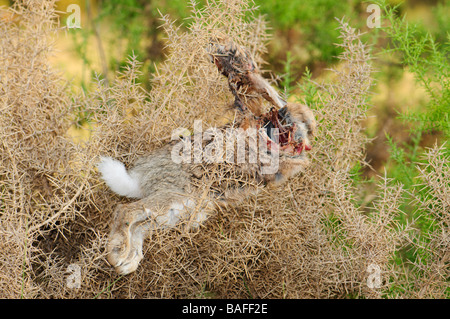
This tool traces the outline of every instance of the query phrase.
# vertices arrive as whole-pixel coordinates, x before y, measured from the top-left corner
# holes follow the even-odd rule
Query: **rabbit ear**
[[[267,86],[262,94],[263,97],[268,101],[274,105],[281,109],[282,108],[285,106],[286,106],[287,102],[279,96],[278,92],[271,86],[266,81],[267,85]]]
[[[269,102],[279,109],[283,108],[287,103],[284,99],[282,99],[278,92],[271,86],[267,80],[263,78],[260,74],[252,73],[248,73],[248,77],[251,84],[256,91]]]

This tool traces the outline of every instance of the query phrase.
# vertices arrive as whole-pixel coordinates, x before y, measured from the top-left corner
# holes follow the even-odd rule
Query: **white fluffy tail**
[[[103,179],[106,183],[111,189],[111,190],[120,195],[132,198],[141,198],[142,196],[139,182],[138,178],[129,174],[126,170],[124,164],[119,161],[113,159],[109,157],[101,157],[101,161],[98,165],[98,168],[101,174]]]

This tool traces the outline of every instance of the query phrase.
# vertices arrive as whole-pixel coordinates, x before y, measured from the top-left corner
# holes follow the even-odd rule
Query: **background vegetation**
[[[159,268],[146,264],[148,270],[127,278],[115,277],[102,256],[109,214],[120,199],[104,193],[95,174],[95,157],[103,152],[118,156],[127,162],[156,146],[143,144],[145,140],[162,141],[171,124],[189,120],[202,115],[198,105],[216,100],[201,100],[196,107],[188,104],[189,98],[176,95],[161,111],[151,113],[166,102],[160,98],[183,84],[174,82],[171,72],[192,48],[181,42],[203,40],[175,35],[192,32],[192,24],[208,25],[212,1],[159,0],[153,1],[135,0],[63,1],[56,2],[55,13],[52,0],[43,5],[35,1],[2,1],[15,10],[2,9],[0,19],[2,28],[1,79],[2,109],[1,237],[0,251],[8,251],[2,261],[1,294],[6,297],[133,297],[146,296],[169,297],[338,297],[343,298],[398,297],[449,298],[449,263],[450,173],[448,140],[450,136],[449,52],[450,44],[450,1],[407,1],[255,0],[256,10],[251,10],[246,1],[228,1],[243,15],[217,24],[217,28],[231,28],[234,37],[258,48],[264,68],[291,100],[304,101],[314,109],[321,125],[312,156],[318,164],[311,168],[311,176],[301,177],[286,186],[297,200],[284,198],[285,215],[268,218],[264,212],[278,212],[271,198],[253,199],[261,208],[250,205],[242,208],[240,225],[233,225],[234,211],[225,213],[208,224],[211,232],[196,235],[193,243],[182,236],[156,238],[147,255],[163,253],[165,257],[158,261]],[[84,265],[83,282],[88,286],[79,291],[65,288],[64,271],[72,261]],[[56,42],[51,41],[58,19],[62,28],[68,16],[67,6],[74,3],[81,5],[81,29],[58,29]],[[382,266],[383,284],[379,290],[368,289],[366,284],[368,259]],[[377,3],[381,9],[381,28],[367,28],[367,5]],[[238,34],[237,22],[254,21],[255,41],[247,34]],[[276,239],[290,244],[282,245],[260,236],[270,226]],[[212,238],[219,243],[194,254],[195,249]],[[156,114],[160,117],[162,128],[145,126]],[[143,287],[142,278],[155,285],[162,283],[163,289]],[[364,33],[355,38],[346,22]],[[199,254],[202,258],[189,265],[189,257]],[[297,207],[301,200],[314,202],[311,206]],[[129,127],[129,116],[136,116],[136,123]],[[271,283],[282,282],[282,286],[270,290]],[[296,251],[294,263],[286,251]],[[201,92],[195,85],[184,92]],[[207,257],[212,251],[221,251],[222,255]],[[241,229],[250,222],[256,229]],[[212,237],[219,228],[223,237]],[[240,258],[226,255],[230,249]],[[134,132],[143,132],[138,140]],[[181,273],[174,268],[187,267]],[[265,256],[272,250],[275,257]],[[77,249],[72,242],[82,244]],[[169,241],[173,249],[164,246]]]

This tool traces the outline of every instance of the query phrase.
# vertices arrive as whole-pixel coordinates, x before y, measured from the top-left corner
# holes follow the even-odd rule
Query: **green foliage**
[[[310,108],[315,109],[318,107],[317,100],[317,86],[312,80],[312,74],[309,68],[307,66],[306,69],[303,75],[302,81],[299,83],[298,88],[299,88],[301,93],[302,93],[299,98],[299,102],[303,103],[310,107]]]
[[[301,38],[292,40],[299,41],[305,45],[307,50],[314,59],[326,61],[335,61],[341,50],[333,44],[338,42],[339,31],[335,17],[348,17],[358,23],[357,16],[359,7],[357,6],[363,1],[355,0],[346,0],[342,1],[326,0],[307,1],[299,0],[288,0],[284,1],[270,0],[256,0],[255,2],[259,7],[261,13],[266,15],[274,29],[285,32],[291,29],[297,30],[301,33]]]
[[[427,102],[417,111],[408,110],[399,114],[399,118],[410,127],[410,141],[406,143],[397,143],[392,136],[386,134],[390,155],[387,165],[387,172],[388,176],[402,183],[407,192],[400,209],[408,215],[400,217],[400,222],[404,225],[412,223],[416,229],[417,234],[411,237],[411,243],[397,252],[395,260],[397,264],[402,264],[410,269],[415,275],[415,281],[419,281],[427,276],[427,269],[436,259],[436,252],[429,247],[435,247],[436,234],[440,233],[439,227],[445,227],[435,213],[434,207],[422,204],[429,201],[434,190],[433,186],[425,186],[426,182],[423,172],[419,171],[418,165],[426,165],[430,170],[430,158],[425,156],[426,152],[421,145],[422,137],[426,134],[433,134],[440,137],[440,143],[445,143],[450,136],[450,92],[449,73],[450,69],[449,52],[449,36],[450,26],[448,22],[448,0],[443,4],[438,4],[432,11],[437,27],[434,31],[420,23],[410,23],[399,13],[400,5],[391,7],[383,0],[376,2],[381,6],[385,23],[383,30],[389,40],[388,46],[383,50],[384,54],[395,58],[402,67],[413,73],[418,84],[424,88],[428,98]],[[399,291],[410,291],[414,289],[414,284],[393,287]],[[442,149],[449,155],[449,147]],[[442,163],[448,167],[448,159]],[[447,187],[450,185],[443,185],[439,187]],[[435,202],[440,200],[434,197]]]
[[[383,54],[394,54],[403,68],[413,72],[418,84],[424,88],[428,97],[428,103],[419,111],[409,111],[399,114],[399,118],[411,126],[410,142],[398,145],[391,136],[387,135],[387,140],[390,151],[390,160],[388,164],[388,170],[389,176],[403,183],[407,189],[415,189],[417,171],[416,164],[420,162],[424,151],[420,146],[422,136],[426,133],[443,133],[443,142],[450,137],[450,121],[449,117],[450,107],[450,90],[449,75],[450,67],[448,42],[444,43],[439,42],[444,31],[448,34],[450,26],[446,25],[447,30],[441,29],[436,36],[422,25],[408,23],[404,16],[399,15],[399,5],[391,7],[383,0],[377,2],[382,8],[386,25],[383,29],[390,41],[388,47],[383,50]],[[443,16],[444,7],[440,5],[433,10],[439,25],[443,27],[443,20],[448,19]]]
[[[148,29],[148,27],[145,22],[145,17],[142,13],[144,9],[143,4],[137,0],[111,0],[101,3],[100,13],[96,20],[99,21],[109,17],[111,23],[110,26],[113,32],[118,35],[118,38],[125,38],[128,40],[126,54],[127,56],[133,51],[140,50],[141,40]]]
[[[394,180],[399,181],[407,188],[411,188],[414,184],[414,177],[418,174],[415,165],[419,160],[419,152],[420,132],[412,136],[412,144],[404,143],[400,146],[398,145],[390,135],[386,133],[387,143],[389,147],[390,159],[387,165],[390,177],[396,179]]]
[[[383,1],[378,1],[384,12],[384,16],[388,23],[383,29],[390,40],[390,47],[386,49],[384,53],[395,53],[403,67],[413,72],[417,81],[426,91],[430,101],[422,111],[409,111],[399,116],[404,120],[413,123],[413,131],[418,132],[434,132],[439,131],[450,137],[450,85],[449,34],[450,26],[444,22],[448,19],[444,14],[444,6],[440,5],[433,11],[439,25],[438,34],[434,35],[421,24],[412,24],[407,22],[405,16],[398,17],[398,6],[390,7]],[[440,42],[444,40],[443,34],[447,34],[446,43]]]
[[[133,51],[141,60],[148,58],[147,54],[145,50],[144,42],[150,38],[153,41],[157,40],[157,37],[162,34],[162,30],[158,28],[160,25],[161,12],[168,14],[175,19],[184,20],[189,14],[188,0],[174,0],[168,1],[158,0],[154,1],[136,0],[109,0],[103,1],[99,4],[100,13],[97,20],[102,21],[104,20],[108,22],[113,32],[118,35],[118,39],[125,39],[128,41],[125,56],[132,55]]]
[[[284,63],[284,73],[282,76],[282,80],[281,84],[284,89],[285,93],[286,96],[290,96],[291,92],[292,93],[294,88],[292,87],[293,81],[294,81],[291,67],[294,61],[294,59],[292,56],[291,51],[288,51],[286,56],[286,60]]]

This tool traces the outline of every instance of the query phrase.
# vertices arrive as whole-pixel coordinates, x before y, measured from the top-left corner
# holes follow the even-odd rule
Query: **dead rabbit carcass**
[[[133,167],[127,171],[122,163],[110,158],[102,158],[98,168],[107,185],[117,194],[139,200],[129,204],[119,204],[115,210],[109,241],[107,246],[108,260],[120,274],[127,274],[135,271],[143,257],[143,242],[148,231],[182,225],[189,227],[197,227],[211,215],[220,205],[225,206],[237,204],[260,187],[272,183],[279,183],[304,170],[309,162],[304,151],[311,149],[311,137],[314,132],[316,124],[311,110],[305,105],[285,102],[274,88],[263,78],[247,50],[228,40],[212,40],[207,50],[211,60],[228,80],[229,87],[235,98],[234,105],[238,111],[234,122],[223,127],[209,129],[199,136],[199,133],[173,141],[136,161]],[[268,101],[271,106],[269,110],[264,110],[263,101]],[[186,153],[180,156],[180,150]]]

